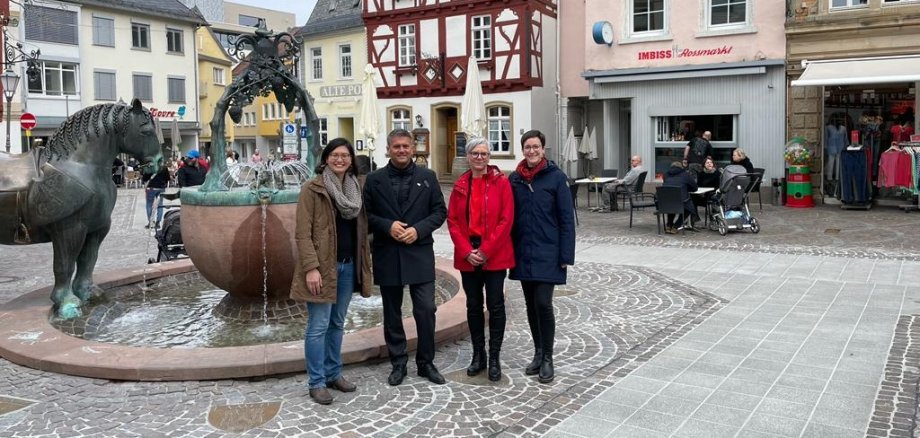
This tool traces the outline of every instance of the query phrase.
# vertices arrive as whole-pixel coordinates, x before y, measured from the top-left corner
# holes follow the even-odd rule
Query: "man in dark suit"
[[[446,382],[433,363],[435,348],[435,265],[432,233],[442,225],[446,218],[446,206],[435,173],[427,169],[418,167],[412,162],[413,148],[413,136],[406,130],[396,129],[387,136],[388,164],[367,176],[364,192],[369,228],[374,233],[373,250],[373,267],[374,283],[380,286],[384,310],[384,335],[393,369],[388,379],[389,385],[400,385],[407,374],[406,365],[408,361],[406,336],[402,322],[401,309],[405,285],[409,285],[418,336],[416,360],[418,375],[440,385]]]

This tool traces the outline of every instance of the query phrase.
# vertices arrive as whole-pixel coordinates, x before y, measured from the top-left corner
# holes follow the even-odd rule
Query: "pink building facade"
[[[777,0],[627,0],[617,2],[586,0],[566,3],[560,9],[560,55],[561,131],[566,133],[571,126],[578,135],[587,127],[594,129],[598,145],[597,159],[568,170],[581,176],[587,173],[599,174],[603,169],[627,170],[630,155],[641,155],[649,172],[648,180],[659,179],[671,162],[682,158],[684,147],[692,135],[711,130],[716,160],[726,165],[734,148],[743,147],[757,167],[766,168],[766,177],[781,177],[784,171],[782,155],[785,138],[785,4]]]

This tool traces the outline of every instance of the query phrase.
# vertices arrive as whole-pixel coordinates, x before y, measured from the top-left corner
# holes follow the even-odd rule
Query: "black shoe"
[[[434,365],[429,363],[429,364],[420,365],[418,371],[418,376],[426,378],[431,382],[439,385],[441,384],[445,384],[446,380],[437,369]]]
[[[396,386],[400,385],[403,381],[407,374],[407,369],[406,365],[394,365],[392,370],[388,378],[388,384],[392,386]]]
[[[525,369],[525,375],[535,375],[539,373],[542,362],[542,356],[543,358],[542,350],[536,350],[532,361]]]
[[[493,382],[501,380],[501,368],[499,356],[499,353],[495,352],[489,355],[488,362],[488,379]]]
[[[317,403],[323,405],[330,405],[333,401],[333,397],[326,388],[318,388],[314,389],[310,389],[309,392],[310,397]]]
[[[543,356],[541,365],[539,371],[538,381],[541,383],[550,383],[554,378],[554,372],[552,354],[547,354]]]
[[[470,364],[466,371],[468,376],[475,376],[477,375],[486,368],[486,354],[484,349],[474,349],[472,359]]]

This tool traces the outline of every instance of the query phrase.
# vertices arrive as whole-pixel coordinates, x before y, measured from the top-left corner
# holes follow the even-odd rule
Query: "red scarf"
[[[537,174],[547,166],[547,161],[544,157],[538,164],[533,167],[528,167],[526,159],[523,159],[517,166],[516,170],[526,183],[531,183],[536,174]]]

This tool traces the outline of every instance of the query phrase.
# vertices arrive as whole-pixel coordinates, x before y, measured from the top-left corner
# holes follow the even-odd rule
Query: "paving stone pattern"
[[[345,375],[360,386],[358,393],[336,394],[337,402],[327,408],[316,405],[307,397],[304,374],[254,380],[233,380],[213,382],[119,383],[50,374],[0,362],[0,394],[27,395],[38,400],[21,422],[0,429],[3,436],[41,436],[52,433],[64,436],[206,436],[217,431],[206,421],[211,407],[284,401],[279,415],[244,435],[251,436],[328,436],[334,434],[389,436],[478,436],[504,432],[514,435],[540,435],[582,407],[587,401],[698,324],[722,304],[722,300],[646,269],[587,263],[573,268],[568,290],[575,293],[557,299],[556,380],[545,386],[522,374],[533,353],[519,282],[508,281],[508,324],[502,357],[507,383],[491,386],[471,385],[455,382],[439,387],[415,376],[412,364],[406,384],[395,388],[385,384],[389,363],[367,364],[346,368]],[[472,351],[467,341],[441,346],[435,363],[444,371],[461,370],[467,365]]]
[[[919,434],[915,429],[917,411],[918,384],[920,360],[920,315],[903,315],[899,319],[885,369],[885,374],[875,401],[875,406],[866,435],[870,437],[908,437]]]

